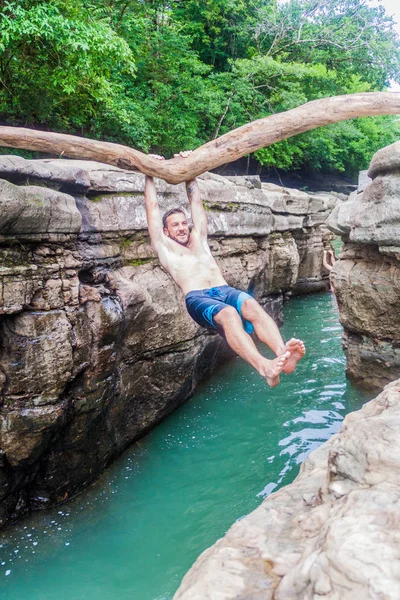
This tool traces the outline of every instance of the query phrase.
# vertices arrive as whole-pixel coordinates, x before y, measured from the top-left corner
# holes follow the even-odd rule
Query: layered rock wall
[[[183,295],[161,267],[151,250],[147,233],[143,196],[144,176],[95,163],[61,160],[28,161],[17,157],[0,157],[0,525],[31,511],[64,501],[91,483],[122,450],[186,400],[227,351],[220,337],[197,326],[185,312]],[[230,285],[248,289],[278,320],[284,295],[327,288],[327,275],[322,266],[322,249],[328,245],[331,234],[322,226],[336,201],[330,195],[307,194],[261,183],[252,178],[224,178],[206,173],[200,180],[201,196],[209,216],[210,245]],[[160,181],[158,187],[161,207],[165,210],[178,205],[187,207],[184,185],[172,186]]]
[[[363,176],[358,192],[354,192],[347,201],[335,208],[328,221],[329,228],[342,236],[344,243],[340,256],[332,271],[332,281],[337,296],[341,321],[345,329],[343,339],[347,360],[347,373],[354,380],[365,387],[381,389],[389,382],[400,377],[400,142],[381,150],[374,156],[368,173],[371,179],[367,181]]]

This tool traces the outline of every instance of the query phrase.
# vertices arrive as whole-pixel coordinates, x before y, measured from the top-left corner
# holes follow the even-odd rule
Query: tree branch
[[[228,100],[225,109],[219,120],[213,135],[212,139],[216,139],[223,121],[229,109],[230,103],[235,93],[235,89],[234,91],[233,89],[228,98]]]
[[[400,92],[372,92],[330,97],[313,101],[286,112],[272,115],[247,124],[203,145],[197,149],[186,159],[176,158],[164,161],[160,161],[133,149],[117,144],[82,138],[70,135],[11,127],[0,127],[0,146],[10,147],[59,154],[71,158],[95,160],[129,170],[138,170],[146,174],[164,179],[170,183],[175,184],[192,179],[206,171],[238,159],[247,154],[303,132],[344,120],[367,116],[394,114],[400,114]]]

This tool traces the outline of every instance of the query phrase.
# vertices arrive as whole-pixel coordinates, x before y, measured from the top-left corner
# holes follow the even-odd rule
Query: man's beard
[[[185,239],[185,240],[179,238],[178,236],[174,237],[169,236],[179,244],[183,246],[187,246],[190,240],[190,233],[189,231]]]

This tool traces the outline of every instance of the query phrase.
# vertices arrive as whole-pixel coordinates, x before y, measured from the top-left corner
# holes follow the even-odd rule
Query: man
[[[330,248],[328,251],[324,249],[323,252],[323,266],[330,272],[332,269],[336,261],[336,258],[334,253]]]
[[[328,251],[324,249],[323,252],[323,265],[329,272],[329,276],[330,290],[335,297],[335,292],[330,273],[336,261],[336,257],[333,251],[330,248]]]
[[[201,326],[214,328],[225,337],[231,348],[241,357],[255,368],[272,388],[280,382],[280,372],[290,373],[294,371],[297,363],[305,354],[304,342],[293,338],[285,344],[274,321],[248,293],[229,287],[211,253],[207,240],[207,219],[196,180],[186,181],[186,189],[191,208],[193,229],[190,230],[183,210],[179,208],[168,211],[162,221],[153,178],[146,175],[145,192],[146,212],[152,247],[159,258],[160,262],[186,296],[186,307],[191,317]],[[254,331],[261,341],[268,345],[278,358],[271,360],[267,359],[260,354],[249,334]],[[181,152],[177,157],[186,158],[191,152]],[[161,156],[153,155],[153,157],[163,160]]]

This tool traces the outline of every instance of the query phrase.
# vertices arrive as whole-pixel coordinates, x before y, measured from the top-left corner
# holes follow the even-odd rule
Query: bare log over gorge
[[[95,160],[129,170],[138,170],[146,174],[161,178],[174,184],[189,180],[206,171],[235,160],[247,154],[287,138],[318,127],[327,125],[340,121],[359,117],[392,114],[400,114],[400,92],[372,92],[337,96],[315,100],[283,113],[275,114],[247,124],[205,144],[197,149],[186,159],[178,158],[162,161],[152,158],[139,151],[117,144],[92,140],[70,135],[12,127],[0,127],[0,146],[52,153],[72,158]]]

